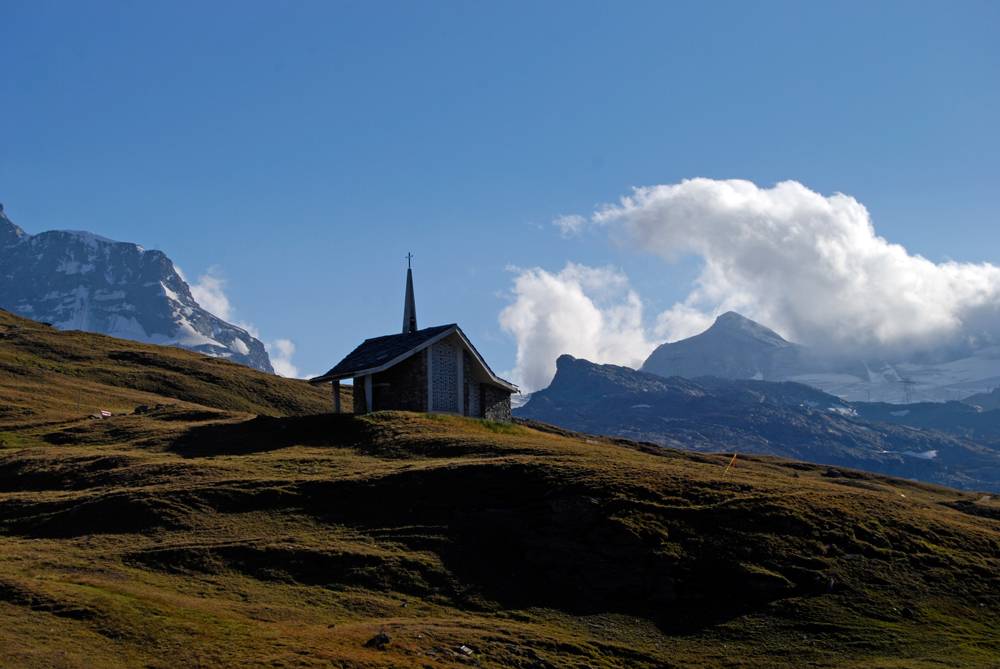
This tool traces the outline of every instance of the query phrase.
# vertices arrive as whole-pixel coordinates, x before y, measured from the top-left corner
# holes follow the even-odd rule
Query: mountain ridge
[[[725,450],[788,458],[921,480],[963,489],[1000,491],[1000,449],[1000,411],[982,412],[961,403],[931,405],[934,411],[912,409],[893,412],[893,404],[853,404],[805,384],[705,377],[695,379],[669,378],[613,365],[600,365],[566,355],[557,360],[557,373],[548,389],[534,392],[527,403],[511,412],[517,418],[543,422],[578,432],[649,442],[664,446],[702,452]],[[939,429],[947,425],[956,428],[946,433]]]
[[[728,312],[717,318],[711,327],[698,335],[661,345],[652,352],[639,369],[643,371],[669,377],[674,375],[690,378],[717,376],[722,378],[773,381],[792,381],[813,386],[848,401],[905,404],[924,402],[964,401],[970,397],[989,402],[984,396],[1000,385],[1000,346],[987,344],[977,348],[969,346],[920,351],[899,359],[843,354],[828,354],[805,345],[789,342],[767,327],[733,312]]]
[[[761,380],[773,380],[786,375],[798,362],[805,348],[800,345],[789,342],[769,328],[731,311],[719,316],[710,328],[694,337],[658,346],[638,370],[667,377],[674,376],[693,378],[700,376],[719,376],[729,378],[751,378]]]
[[[10,220],[0,208],[0,307],[64,330],[79,329],[147,343],[172,345],[240,363],[270,373],[274,372],[263,343],[244,329],[224,321],[200,306],[168,257],[159,250],[147,250],[137,244],[117,241],[86,231],[54,230],[30,235]]]

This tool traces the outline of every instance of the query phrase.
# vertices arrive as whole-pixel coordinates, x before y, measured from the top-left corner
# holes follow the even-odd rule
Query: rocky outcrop
[[[59,329],[92,331],[141,342],[178,346],[216,357],[226,358],[269,373],[273,370],[263,344],[243,329],[226,322],[202,308],[193,297],[188,286],[165,254],[134,244],[114,241],[89,232],[58,230],[29,235],[9,220],[0,207],[0,307],[25,317],[50,323]]]
[[[666,378],[613,365],[600,365],[566,355],[557,359],[557,372],[549,388],[533,393],[527,404],[513,411],[516,418],[538,421],[581,433],[618,437],[700,452],[733,451],[783,457],[826,465],[847,467],[972,490],[1000,491],[1000,454],[992,447],[1000,433],[1000,412],[981,413],[958,402],[936,405],[900,405],[848,403],[804,384],[704,377],[692,381],[678,377]],[[951,435],[935,431],[950,428]]]

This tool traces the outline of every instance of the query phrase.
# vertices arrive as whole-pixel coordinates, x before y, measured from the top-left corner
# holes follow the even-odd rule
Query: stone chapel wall
[[[420,412],[427,412],[427,351],[423,350],[383,372],[373,375],[373,402],[376,410],[398,410]]]
[[[480,391],[478,382],[472,376],[471,355],[468,350],[463,350],[463,398],[464,415],[476,418],[482,418],[482,413],[480,403]]]
[[[512,423],[510,393],[506,391],[487,384],[482,384],[483,394],[483,417],[489,420]]]
[[[364,377],[355,377],[353,380],[353,413],[358,414],[366,413],[368,411],[367,407]]]
[[[399,410],[419,412],[427,412],[427,353],[425,349],[383,372],[372,375],[372,387],[373,411],[386,410]],[[364,413],[368,411],[364,377],[356,377],[354,383],[353,404],[355,413]]]
[[[433,411],[458,412],[458,351],[456,345],[447,339],[442,339],[431,346],[432,400],[431,406]]]

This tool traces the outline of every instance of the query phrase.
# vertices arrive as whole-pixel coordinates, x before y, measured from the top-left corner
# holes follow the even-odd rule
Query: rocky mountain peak
[[[3,212],[2,204],[0,204],[0,248],[16,243],[26,236],[25,232],[11,221]]]
[[[719,316],[707,332],[726,330],[741,333],[773,346],[790,346],[789,342],[772,330],[733,311],[729,311]]]
[[[787,341],[770,329],[731,311],[720,315],[709,329],[698,335],[676,342],[664,344],[655,349],[639,370],[666,377],[679,376],[686,378],[717,376],[725,378],[769,380],[785,374],[796,364],[802,347]]]
[[[269,373],[273,370],[263,344],[245,330],[226,322],[205,310],[199,305],[167,256],[159,251],[147,251],[137,244],[115,241],[87,231],[57,230],[28,235],[0,212],[0,307],[27,318],[51,323],[59,329],[91,331],[145,343],[173,345],[241,363]]]
[[[546,402],[549,395],[593,399],[620,392],[622,388],[627,388],[631,392],[660,392],[666,389],[676,392],[686,392],[690,384],[680,379],[665,379],[655,375],[636,371],[626,367],[608,364],[601,365],[582,358],[576,358],[566,353],[556,358],[557,371],[548,388],[532,393],[529,403],[536,407]]]

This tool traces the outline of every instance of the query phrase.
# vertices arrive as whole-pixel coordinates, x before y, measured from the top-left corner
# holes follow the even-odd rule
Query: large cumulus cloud
[[[565,353],[599,362],[639,367],[656,345],[647,338],[643,325],[643,306],[636,292],[628,287],[627,277],[611,268],[595,268],[569,263],[561,272],[551,273],[539,268],[528,269],[510,268],[517,273],[512,290],[513,302],[500,313],[500,326],[519,343],[515,369],[507,374],[528,393],[547,386],[555,372],[555,359]]]
[[[988,342],[1000,329],[1000,268],[989,263],[933,262],[877,235],[867,209],[852,197],[839,193],[827,197],[790,180],[765,189],[743,180],[690,179],[677,184],[639,188],[616,204],[602,207],[585,222],[573,218],[573,226],[559,225],[565,235],[575,233],[589,225],[604,229],[618,241],[637,250],[655,253],[669,261],[691,253],[701,257],[704,266],[688,297],[647,323],[631,321],[616,330],[611,341],[595,330],[604,359],[622,364],[644,347],[634,345],[615,353],[612,349],[616,340],[654,342],[671,341],[703,331],[719,313],[733,309],[774,329],[789,339],[833,352],[882,354]],[[546,297],[533,290],[530,304],[517,286],[522,277],[534,284],[541,275],[537,269],[522,273],[515,282],[515,301],[507,311],[522,314],[521,320],[553,320],[547,342],[559,341],[557,321],[576,334],[569,338],[577,349],[588,348],[587,336],[573,324],[573,319],[560,320],[546,308],[565,288],[553,281],[537,284],[554,289]],[[538,338],[520,336],[520,329],[507,328],[519,342],[518,365],[543,364],[545,356],[531,350]],[[618,290],[625,290],[632,313],[641,313],[641,299],[623,285],[623,276]],[[558,309],[573,311],[572,301]],[[525,378],[536,378],[524,367]],[[587,268],[572,266],[577,273]]]
[[[605,207],[593,216],[595,222],[611,227],[634,246],[671,258],[688,251],[698,254],[705,262],[695,290],[660,321],[694,310],[700,313],[734,308],[804,343],[846,349],[872,346],[902,348],[937,346],[957,336],[974,336],[997,329],[1000,300],[1000,268],[993,265],[954,262],[934,263],[876,235],[868,210],[852,197],[838,193],[826,198],[791,180],[764,190],[747,181],[694,179],[675,185],[640,188],[618,205]]]

